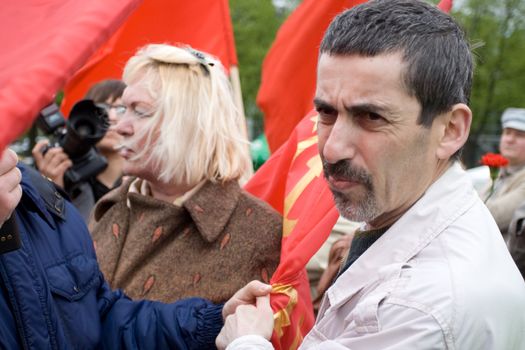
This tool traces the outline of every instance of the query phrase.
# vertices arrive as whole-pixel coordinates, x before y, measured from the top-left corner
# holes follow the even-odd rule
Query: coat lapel
[[[206,241],[211,243],[216,240],[223,231],[234,211],[237,205],[241,190],[236,181],[230,181],[223,184],[214,183],[207,181],[200,190],[186,201],[183,205],[190,214],[198,230]]]

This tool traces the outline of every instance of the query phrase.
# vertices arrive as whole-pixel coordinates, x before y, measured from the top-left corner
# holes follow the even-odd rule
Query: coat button
[[[193,287],[196,288],[199,283],[201,279],[201,275],[200,273],[196,273],[193,277]]]
[[[154,275],[150,275],[145,282],[143,286],[143,290],[142,294],[143,296],[150,291],[153,286],[155,282],[155,277]]]
[[[113,223],[112,226],[112,233],[114,237],[118,240],[119,239],[120,231],[119,225],[117,223]]]
[[[204,209],[200,206],[197,204],[195,205],[194,205],[193,209],[198,213],[203,213],[204,211]]]
[[[163,228],[161,225],[154,230],[151,240],[153,244],[154,243],[162,236],[163,232]]]
[[[79,292],[79,288],[76,286],[73,287],[74,292],[78,293]]]
[[[191,231],[192,230],[188,227],[184,229],[181,235],[182,238],[185,238],[190,235]]]
[[[220,246],[220,250],[223,250],[224,248],[229,242],[231,238],[231,235],[228,233],[226,233],[221,241]]]

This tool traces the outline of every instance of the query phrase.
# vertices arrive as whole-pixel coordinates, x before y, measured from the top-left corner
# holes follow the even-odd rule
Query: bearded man
[[[318,143],[326,177],[341,215],[353,221],[364,221],[365,225],[355,234],[349,254],[334,284],[327,290],[314,326],[301,345],[301,349],[524,349],[525,344],[525,284],[509,254],[494,219],[473,188],[468,178],[457,161],[468,136],[472,117],[468,104],[472,80],[472,55],[465,35],[453,19],[430,4],[416,0],[374,0],[350,9],[336,17],[325,34],[320,48],[315,105],[318,112]],[[273,317],[267,297],[252,297],[246,288],[224,306],[225,325],[216,341],[219,348],[237,349],[273,349],[268,340],[272,333]]]

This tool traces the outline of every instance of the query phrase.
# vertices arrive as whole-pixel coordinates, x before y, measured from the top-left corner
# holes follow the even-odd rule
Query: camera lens
[[[95,129],[93,125],[88,121],[85,120],[81,121],[75,125],[75,128],[79,136],[83,138],[87,137],[91,137],[95,135]]]
[[[92,100],[83,100],[76,103],[71,111],[67,127],[67,131],[60,143],[63,149],[74,162],[88,155],[92,147],[103,138],[107,130],[106,122],[107,116],[104,110],[96,106]]]

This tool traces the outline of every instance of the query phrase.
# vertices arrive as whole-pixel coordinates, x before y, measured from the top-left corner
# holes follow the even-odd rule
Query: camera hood
[[[97,107],[92,100],[81,100],[74,105],[71,111],[67,125],[67,130],[61,143],[64,150],[72,159],[81,157],[88,152],[90,148],[103,138],[107,131],[109,123],[107,113],[103,108]]]

